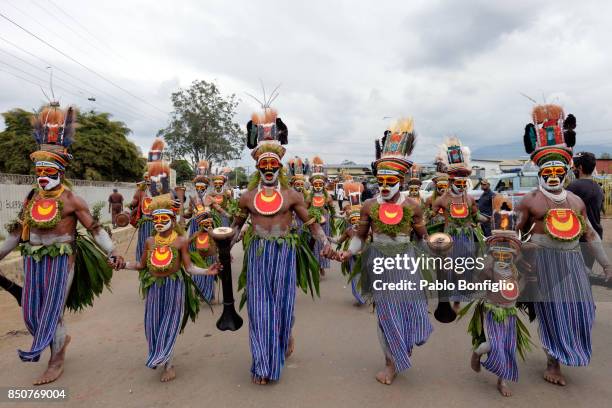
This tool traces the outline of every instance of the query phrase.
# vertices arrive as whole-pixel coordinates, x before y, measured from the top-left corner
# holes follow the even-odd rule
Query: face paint
[[[199,222],[199,226],[205,229],[208,229],[212,227],[212,219],[210,218],[206,218]]]
[[[50,191],[59,186],[61,182],[60,173],[59,169],[51,166],[36,166],[35,170],[39,187],[46,191]]]
[[[462,178],[457,178],[453,180],[452,187],[451,187],[453,192],[457,194],[465,191],[467,184],[467,180]]]
[[[224,183],[223,181],[217,180],[213,182],[214,187],[215,191],[215,192],[219,193],[222,192],[223,187]]]
[[[321,180],[316,180],[312,182],[313,188],[313,190],[316,192],[322,192],[324,187],[324,182]]]
[[[201,198],[203,198],[206,192],[208,186],[204,183],[196,183],[195,187],[197,195]]]
[[[377,175],[377,180],[381,196],[385,200],[389,200],[393,198],[399,191],[402,180],[399,176],[391,175]]]
[[[419,197],[419,186],[417,185],[410,185],[408,191],[409,196],[412,197]]]
[[[166,214],[157,214],[159,215],[154,215],[153,218],[154,228],[159,232],[163,232],[169,230],[172,226],[172,218],[170,215]]]
[[[436,184],[436,189],[438,194],[441,195],[445,193],[447,191],[448,187],[448,182],[446,181],[441,181],[437,183]]]
[[[350,222],[353,226],[357,226],[359,224],[360,218],[359,216],[355,216],[350,218]]]
[[[304,182],[300,181],[296,181],[294,184],[294,189],[299,192],[302,192],[304,188]]]
[[[565,166],[559,165],[551,165],[540,169],[539,174],[539,181],[541,186],[545,189],[549,191],[557,191],[563,189],[563,182],[567,174],[567,170]]]
[[[275,185],[277,180],[280,173],[281,165],[277,159],[272,157],[262,158],[257,164],[257,167],[260,174],[263,184],[270,186]]]

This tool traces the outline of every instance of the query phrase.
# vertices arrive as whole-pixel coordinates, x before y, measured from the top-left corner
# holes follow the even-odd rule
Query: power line
[[[57,20],[62,25],[79,37],[86,43],[99,51],[104,53],[108,53],[107,51],[103,50],[95,44],[94,44],[80,33],[75,30],[70,24],[65,24],[65,22],[53,12],[37,2],[33,0],[32,1],[33,4],[47,14],[53,16],[53,18]]]
[[[104,46],[112,53],[117,57],[125,61],[125,59],[115,52],[112,47],[108,46],[106,43],[101,40],[94,34],[85,26],[81,24],[78,20],[74,18],[52,0],[48,0],[52,5],[65,15],[77,25],[80,27],[94,39]]]
[[[117,105],[121,109],[127,109],[136,115],[135,118],[139,116],[147,117],[152,120],[157,120],[157,119],[144,112],[141,111],[124,101],[117,98],[111,94],[85,81],[66,71],[61,68],[54,65],[50,62],[30,52],[16,44],[0,36],[0,40],[5,42],[24,53],[42,62],[47,66],[51,66],[55,69],[63,73],[72,79],[91,87],[97,92],[88,91],[91,95],[99,93],[107,96],[112,100],[116,101]]]
[[[0,11],[0,16],[22,30],[57,52],[95,75],[106,82],[112,85],[126,93],[132,97],[142,102],[164,114],[168,114],[166,112],[138,96],[129,91],[117,84],[113,81],[105,77],[77,60],[59,49],[22,26],[11,19],[1,12]]]

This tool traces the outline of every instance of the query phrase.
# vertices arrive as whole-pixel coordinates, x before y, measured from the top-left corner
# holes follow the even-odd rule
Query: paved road
[[[246,325],[236,333],[220,332],[213,325],[220,314],[220,306],[215,306],[213,314],[204,310],[195,324],[190,324],[178,340],[175,360],[179,377],[173,382],[161,385],[158,372],[145,368],[146,348],[143,325],[143,303],[138,294],[137,273],[124,271],[115,274],[112,293],[106,291],[93,308],[81,314],[68,316],[69,330],[73,340],[68,351],[65,374],[54,386],[69,388],[70,400],[65,406],[162,407],[168,406],[257,407],[392,407],[396,406],[453,407],[541,406],[546,407],[572,406],[607,407],[612,399],[611,367],[612,357],[612,294],[610,290],[595,287],[597,298],[609,300],[597,304],[597,317],[593,333],[593,362],[588,368],[566,368],[569,385],[563,388],[545,383],[540,376],[545,363],[544,354],[537,349],[529,355],[527,362],[520,362],[520,381],[512,387],[516,395],[509,400],[499,396],[495,388],[495,377],[486,371],[476,374],[469,369],[470,340],[466,332],[466,321],[445,325],[435,322],[435,331],[427,344],[414,350],[412,368],[398,377],[392,386],[379,385],[373,377],[383,361],[377,341],[374,316],[368,308],[352,306],[352,297],[336,263],[322,284],[321,298],[314,301],[304,293],[298,296],[296,312],[296,349],[285,368],[281,382],[267,387],[250,384],[246,310],[241,312]],[[44,369],[44,363],[20,363],[15,348],[30,346],[31,336],[18,332],[24,330],[16,303],[4,291],[0,293],[0,386],[26,386]],[[241,252],[236,248],[234,270],[240,271]],[[533,336],[537,342],[536,327],[530,326]]]

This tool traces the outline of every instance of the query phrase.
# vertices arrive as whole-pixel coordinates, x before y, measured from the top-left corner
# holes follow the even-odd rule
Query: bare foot
[[[47,369],[45,371],[40,377],[33,382],[34,385],[38,385],[47,384],[52,382],[56,380],[62,375],[64,368],[65,351],[71,339],[70,335],[66,335],[62,349],[55,355],[50,358]]]
[[[176,372],[174,367],[173,365],[169,367],[165,367],[162,373],[160,380],[162,382],[168,382],[174,380],[176,377]]]
[[[289,358],[292,354],[294,350],[295,344],[295,340],[293,335],[291,335],[289,341],[285,356],[287,358]]]
[[[470,364],[472,369],[476,372],[480,372],[481,368],[481,364],[480,359],[482,357],[475,352],[473,352],[471,358],[471,360]]]
[[[267,385],[269,382],[270,381],[266,378],[264,378],[257,376],[253,375],[252,378],[252,380],[253,384],[260,385]]]
[[[550,383],[562,386],[566,386],[566,381],[564,376],[562,375],[560,366],[557,360],[556,360],[548,356],[547,367],[543,375],[543,378]]]
[[[506,382],[506,381],[501,378],[498,378],[497,387],[497,388],[502,396],[507,397],[513,396],[512,395],[512,393]]]
[[[460,302],[453,302],[452,309],[456,312],[454,313],[458,313],[460,311],[461,307],[461,306]]]
[[[321,267],[320,272],[320,277],[322,280],[325,276],[325,269],[322,269]]]
[[[393,363],[390,359],[386,359],[386,364],[384,369],[377,373],[376,378],[380,383],[387,385],[391,385],[395,378],[396,374],[395,368]]]

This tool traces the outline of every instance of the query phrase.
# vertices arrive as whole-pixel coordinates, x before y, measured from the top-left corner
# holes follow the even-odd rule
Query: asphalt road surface
[[[70,398],[61,406],[164,407],[393,407],[397,406],[434,407],[609,407],[612,400],[612,291],[599,287],[593,287],[599,301],[593,336],[593,357],[590,367],[564,368],[568,383],[566,387],[551,385],[542,380],[545,357],[539,346],[536,325],[529,326],[536,346],[525,362],[519,360],[520,382],[511,385],[515,395],[510,398],[501,397],[495,388],[496,378],[485,370],[476,375],[469,367],[471,348],[470,339],[466,331],[467,319],[452,324],[440,324],[433,319],[435,330],[427,344],[413,351],[413,367],[400,375],[391,387],[377,383],[374,377],[384,362],[377,338],[375,317],[369,307],[353,307],[353,298],[337,263],[332,263],[332,268],[321,285],[321,298],[313,300],[300,291],[296,306],[296,350],[285,366],[281,380],[276,384],[261,386],[250,384],[250,359],[246,310],[240,311],[246,323],[238,332],[219,332],[214,325],[222,308],[215,305],[213,313],[204,308],[196,323],[190,323],[178,340],[175,351],[176,381],[163,384],[159,381],[160,372],[146,367],[147,346],[143,328],[144,302],[139,298],[137,272],[116,271],[111,292],[106,291],[93,307],[78,315],[67,315],[68,327],[72,340],[67,352],[65,374],[51,387],[66,387]],[[27,387],[45,369],[48,350],[39,363],[21,363],[15,349],[29,347],[32,339],[25,330],[16,302],[5,291],[0,294],[0,387]],[[234,276],[240,271],[242,255],[241,249],[234,248]],[[38,406],[42,404],[20,403],[15,407]]]

